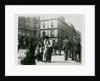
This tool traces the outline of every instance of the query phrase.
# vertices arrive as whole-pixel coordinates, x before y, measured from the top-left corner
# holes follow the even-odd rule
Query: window
[[[61,23],[61,28],[63,31],[63,25]]]
[[[54,30],[51,30],[51,37],[54,37]]]
[[[47,31],[47,36],[49,36],[49,31]]]
[[[51,27],[54,27],[54,22],[51,22]]]
[[[19,25],[23,25],[23,22],[20,18],[19,23]]]
[[[27,25],[29,28],[29,21],[30,21],[28,16],[27,21]]]
[[[29,27],[29,22],[27,22],[27,27]]]
[[[24,26],[24,20],[21,22],[22,26]]]
[[[29,17],[28,16],[27,21],[29,21]]]
[[[58,31],[58,37],[60,37],[60,31]]]
[[[36,27],[39,28],[39,24],[36,24]]]
[[[47,28],[49,28],[49,24],[48,23]]]
[[[43,23],[43,28],[45,28],[45,23]]]

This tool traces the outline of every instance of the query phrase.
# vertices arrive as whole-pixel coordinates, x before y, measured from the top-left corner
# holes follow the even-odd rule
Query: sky
[[[65,21],[68,22],[69,22],[74,25],[75,29],[79,31],[80,32],[82,32],[82,30],[84,23],[83,19],[83,15],[72,15],[74,16],[70,15],[69,16],[65,16]]]

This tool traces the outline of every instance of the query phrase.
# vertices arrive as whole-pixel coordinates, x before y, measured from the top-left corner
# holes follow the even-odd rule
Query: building
[[[81,43],[81,34],[77,29],[76,35],[77,39],[78,37]]]
[[[55,41],[59,42],[63,40],[64,40],[66,35],[70,38],[68,39],[71,39],[75,36],[80,37],[79,33],[77,32],[72,24],[68,22],[65,22],[65,18],[61,16],[60,17],[56,17],[48,18],[48,19],[45,17],[44,16],[41,20],[40,17],[30,17],[28,16],[24,17],[26,16],[22,17],[24,16],[19,16],[18,19],[18,34],[25,35],[27,37],[35,39],[36,41],[40,39],[42,37],[46,35],[50,37],[51,40],[55,40]]]
[[[40,37],[40,17],[25,17],[19,16],[18,19],[18,34],[23,35],[29,38],[32,38],[38,40]]]
[[[66,35],[70,38],[68,39],[72,39],[74,35],[75,37],[76,33],[74,26],[72,24],[66,23],[64,17],[58,17],[58,18],[44,19],[40,21],[40,34],[42,38],[45,34],[46,35],[49,36],[51,40],[55,40],[57,42],[63,41],[64,40]]]

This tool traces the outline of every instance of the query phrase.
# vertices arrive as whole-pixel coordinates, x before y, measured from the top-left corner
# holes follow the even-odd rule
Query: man
[[[52,41],[51,41],[49,46],[47,50],[46,61],[47,62],[49,62],[50,64],[52,55],[53,50]]]
[[[46,62],[46,58],[48,46],[50,45],[49,37],[47,36],[45,36],[44,42],[44,46],[43,57],[43,61]]]
[[[71,54],[72,58],[71,56],[72,60],[74,60],[74,53],[73,48],[74,44],[73,44],[75,40],[74,38],[76,37],[72,38],[70,42],[71,42],[71,45],[70,52],[72,55]]]
[[[77,40],[78,42],[78,54],[79,58],[78,56],[78,62],[81,62],[81,45],[79,37]]]
[[[72,58],[72,40],[69,40],[69,57]]]
[[[79,50],[80,46],[78,45],[80,44],[78,40],[76,39],[78,38],[74,38],[73,46],[74,58],[75,62],[78,62]]]
[[[20,48],[20,43],[18,39],[18,53]]]
[[[38,44],[38,48],[37,46],[38,50],[37,49],[38,52],[38,61],[42,61],[43,59],[43,47],[44,47],[42,39],[41,38]]]
[[[68,60],[68,56],[69,46],[69,42],[68,37],[67,35],[65,40],[63,40],[63,43],[62,50],[64,50],[65,56],[65,61]]]
[[[61,53],[62,43],[60,40],[59,45],[59,54],[61,57]]]
[[[53,55],[56,55],[56,42],[57,41],[53,40],[53,46],[52,44],[53,48]]]

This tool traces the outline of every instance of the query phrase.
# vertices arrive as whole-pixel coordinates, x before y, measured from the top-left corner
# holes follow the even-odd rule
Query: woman
[[[21,64],[24,65],[36,65],[35,58],[34,53],[35,55],[35,44],[34,46],[32,42],[34,41],[32,39],[30,43],[29,42],[29,47],[27,49],[25,58],[22,60],[21,59]]]
[[[30,64],[35,65],[36,65],[35,58],[35,51],[36,45],[33,45],[33,40],[31,40],[31,42],[29,44],[29,48],[30,60]]]

